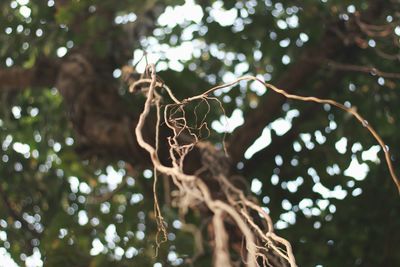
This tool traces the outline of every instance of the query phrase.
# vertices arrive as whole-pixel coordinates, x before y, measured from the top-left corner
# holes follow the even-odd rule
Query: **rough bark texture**
[[[148,157],[138,145],[133,131],[138,119],[138,114],[132,113],[119,95],[112,78],[104,79],[104,77],[84,55],[80,54],[72,54],[62,62],[57,79],[56,86],[63,97],[66,109],[67,115],[73,126],[75,131],[75,137],[78,144],[77,149],[83,158],[100,157],[115,160],[123,160],[134,163],[138,166],[149,165]],[[155,130],[149,130],[146,135],[151,137]]]

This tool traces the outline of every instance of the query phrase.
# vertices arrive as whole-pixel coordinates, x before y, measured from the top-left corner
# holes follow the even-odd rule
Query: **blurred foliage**
[[[39,250],[44,266],[162,266],[181,265],[196,252],[193,235],[182,227],[176,211],[166,204],[162,208],[169,230],[168,242],[161,245],[157,259],[155,255],[156,224],[154,219],[150,170],[141,173],[128,173],[125,162],[84,161],[76,154],[72,128],[56,88],[27,89],[19,93],[1,92],[0,119],[0,139],[1,145],[0,184],[3,197],[0,202],[0,247],[9,253],[16,263],[23,267]],[[76,49],[89,46],[99,58],[113,58],[112,65],[136,62],[138,58],[120,58],[123,45],[117,42],[131,40],[135,24],[146,19],[153,25],[153,36],[141,36],[129,45],[129,55],[135,52],[178,48],[186,43],[199,44],[189,59],[179,59],[179,53],[169,57],[162,52],[157,63],[159,74],[179,98],[197,94],[211,86],[245,74],[260,75],[273,83],[295,62],[304,49],[320,42],[323,34],[335,21],[348,19],[355,10],[362,12],[368,8],[368,1],[264,0],[197,1],[203,14],[199,22],[179,12],[173,25],[162,23],[162,18],[146,17],[156,2],[168,13],[194,1],[114,1],[106,0],[72,1],[2,0],[0,4],[0,65],[5,68],[16,66],[32,67],[39,57],[59,58]],[[277,224],[278,232],[292,243],[299,266],[400,266],[399,244],[400,240],[400,204],[380,151],[381,163],[365,159],[362,153],[376,144],[367,131],[347,114],[327,106],[318,107],[312,113],[305,113],[311,104],[287,101],[279,115],[283,118],[296,109],[299,115],[292,123],[299,121],[296,131],[301,134],[273,151],[246,174],[250,185],[255,177],[263,183],[256,195]],[[398,81],[372,74],[347,71],[343,72],[333,88],[324,96],[354,106],[378,131],[390,147],[397,173],[400,154],[400,142],[397,134],[400,116]],[[351,64],[376,67],[387,72],[399,71],[399,27],[393,38],[368,38],[366,47],[357,49],[350,55],[344,54],[335,59],[339,62],[351,59]],[[234,88],[218,93],[228,117],[237,109],[243,111],[244,117],[262,101],[268,100],[268,93],[244,82]],[[337,74],[327,67],[318,71],[298,93],[303,95],[318,94],[318,85]],[[356,179],[343,173],[355,158],[370,169],[365,179]],[[376,25],[399,22],[399,5],[394,4],[386,8]],[[211,103],[208,123],[221,119],[223,112],[217,103]],[[195,266],[210,266],[212,254],[207,246],[206,253],[196,261]],[[342,154],[334,147],[343,136],[347,138],[347,148]],[[186,218],[187,222],[199,225],[202,220],[199,214],[191,213]],[[273,141],[281,135],[273,123],[268,125]],[[121,85],[120,92],[128,104],[133,101]],[[215,143],[221,143],[222,134],[213,134],[209,139]],[[380,57],[378,50],[393,55],[391,60]],[[106,201],[98,197],[114,191]],[[216,9],[229,16],[215,16]],[[202,105],[198,111],[203,114],[208,109]],[[207,228],[200,229],[207,241]],[[330,193],[321,194],[321,186]],[[160,188],[160,200],[166,197]]]

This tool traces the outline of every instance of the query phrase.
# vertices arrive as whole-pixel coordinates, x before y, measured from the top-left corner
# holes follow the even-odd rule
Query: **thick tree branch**
[[[253,170],[260,166],[260,162],[265,162],[270,159],[274,159],[274,155],[283,147],[292,145],[294,140],[299,136],[300,132],[299,127],[301,124],[309,119],[313,119],[309,115],[317,109],[318,105],[312,103],[312,106],[304,112],[302,113],[300,118],[295,118],[292,122],[292,128],[282,136],[278,136],[271,132],[271,144],[265,148],[254,154],[249,160],[245,161],[243,170],[242,171],[245,176],[251,174]]]
[[[57,78],[56,86],[63,97],[69,119],[74,127],[75,132],[75,136],[78,142],[78,152],[82,157],[97,156],[104,157],[109,159],[124,160],[135,163],[135,165],[143,165],[147,158],[142,155],[142,149],[138,147],[135,137],[132,131],[137,122],[138,116],[129,111],[126,105],[119,96],[114,83],[108,76],[104,77],[85,56],[75,53],[66,58],[60,68],[59,74]]]
[[[351,47],[345,45],[341,38],[334,33],[329,28],[328,30],[317,45],[308,47],[299,58],[274,84],[279,88],[281,88],[290,93],[302,88],[313,75],[322,67],[323,63],[314,62],[310,62],[310,59],[320,58],[325,59],[330,59],[344,51],[346,53]],[[280,113],[281,106],[285,101],[284,97],[273,92],[269,92],[257,108],[248,114],[244,124],[236,130],[228,141],[228,151],[232,161],[237,162],[243,158],[244,153],[254,140],[259,136],[266,125],[274,120]],[[364,21],[369,22],[374,20],[381,15],[382,5],[381,1],[371,1],[369,8],[362,17]]]
[[[247,115],[245,122],[242,126],[237,129],[228,141],[231,145],[227,148],[233,162],[240,161],[242,158],[246,150],[259,135],[266,125],[273,121],[280,113],[281,107],[285,100],[283,96],[273,92],[268,92],[267,97],[263,99],[259,106]],[[309,58],[329,58],[336,54],[343,46],[341,40],[331,34],[326,34],[326,35],[317,47],[309,47],[298,61],[293,65],[289,69],[276,83],[277,88],[283,88],[288,92],[292,92],[303,87],[308,80],[321,66],[320,64],[308,61]]]
[[[0,68],[0,91],[20,91],[28,88],[52,87],[55,83],[59,67],[59,62],[55,60],[54,61],[47,59],[41,59],[36,63],[34,67],[30,68],[29,69],[17,66],[9,68]]]
[[[263,162],[268,159],[278,151],[284,146],[291,146],[294,140],[299,136],[300,132],[301,124],[314,119],[313,115],[319,108],[320,110],[320,105],[313,103],[301,110],[300,117],[293,119],[292,124],[292,128],[282,136],[271,134],[271,144],[262,150],[254,154],[249,160],[245,161],[244,169],[242,171],[246,176],[251,173],[251,170],[258,166],[259,166],[260,162]],[[320,98],[326,98],[330,91],[339,88],[341,79],[343,75],[342,73],[333,73],[331,78],[320,84],[315,88],[315,95]]]

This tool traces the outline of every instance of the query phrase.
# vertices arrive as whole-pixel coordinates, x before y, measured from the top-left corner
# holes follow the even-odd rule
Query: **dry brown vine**
[[[207,158],[202,159],[203,167],[191,176],[183,172],[183,162],[186,156],[195,146],[205,152],[210,144],[206,142],[199,142],[197,131],[204,126],[210,132],[205,121],[205,115],[197,128],[188,126],[185,110],[185,106],[194,101],[202,101],[207,102],[216,98],[208,96],[213,92],[222,88],[232,86],[243,80],[260,82],[266,87],[291,99],[314,102],[333,105],[351,114],[367,128],[383,149],[388,167],[393,180],[400,192],[400,184],[394,172],[387,146],[373,128],[368,124],[364,118],[354,110],[332,100],[313,97],[306,97],[290,94],[253,76],[244,76],[230,83],[214,87],[199,95],[180,100],[175,97],[171,90],[158,79],[154,65],[148,65],[146,71],[149,75],[131,84],[130,88],[146,87],[143,91],[147,97],[143,111],[140,116],[135,131],[138,144],[149,153],[154,167],[155,177],[153,191],[155,199],[155,212],[159,229],[165,239],[166,231],[156,195],[157,172],[170,177],[177,189],[174,194],[181,214],[185,214],[189,208],[202,204],[206,206],[213,214],[212,224],[214,231],[214,266],[232,266],[229,250],[229,239],[225,227],[227,219],[233,223],[241,232],[244,238],[245,253],[243,253],[243,261],[248,267],[265,266],[272,266],[278,260],[270,255],[278,255],[280,263],[284,259],[283,267],[288,264],[292,267],[297,266],[290,243],[283,238],[275,235],[272,221],[268,213],[257,204],[253,202],[239,189],[231,182],[233,178],[228,176],[223,167],[219,166],[222,162],[207,161]],[[163,122],[174,134],[168,138],[169,154],[171,161],[171,166],[167,166],[161,163],[158,156],[159,135],[158,130],[161,120],[161,107],[160,103],[161,97],[157,89],[163,88],[174,103],[165,105],[163,115]],[[155,143],[154,147],[145,141],[142,134],[143,127],[152,105],[156,106],[157,117]],[[224,198],[218,199],[212,197],[209,187],[200,176],[205,171],[209,172],[214,180],[220,184]],[[255,211],[267,226],[263,228],[253,220]],[[181,143],[180,137],[184,131],[191,137],[185,143]]]

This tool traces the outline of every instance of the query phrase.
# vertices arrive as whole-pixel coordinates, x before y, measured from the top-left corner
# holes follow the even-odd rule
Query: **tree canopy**
[[[400,4],[395,0],[302,0],[226,0],[113,1],[109,0],[2,0],[0,4],[0,141],[0,266],[97,266],[216,266],[226,251],[232,266],[245,266],[249,243],[232,215],[213,210],[207,202],[185,196],[175,179],[154,170],[154,156],[143,149],[136,128],[152,92],[151,79],[159,86],[154,96],[172,120],[161,121],[157,128],[157,110],[153,105],[140,131],[145,142],[158,147],[157,156],[161,164],[197,177],[210,191],[211,198],[234,208],[227,184],[240,189],[237,211],[243,221],[253,223],[252,232],[272,230],[261,218],[271,217],[277,237],[270,242],[257,241],[270,261],[266,263],[258,259],[259,266],[290,266],[290,255],[283,243],[273,243],[283,237],[290,243],[298,266],[400,266],[400,204],[396,176],[399,172],[400,140],[396,133],[399,127]],[[279,93],[280,89],[290,94],[316,97],[317,101],[304,101]],[[267,213],[263,216],[242,203],[247,200]],[[191,101],[186,101],[216,86],[230,84]],[[177,167],[173,157],[179,158],[187,152]],[[157,76],[151,75],[151,63]],[[258,79],[239,80],[244,76]]]

